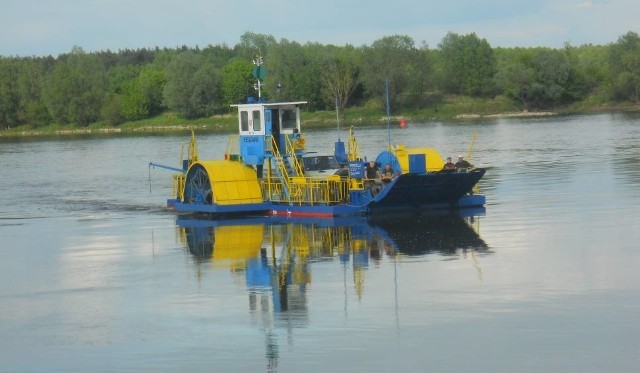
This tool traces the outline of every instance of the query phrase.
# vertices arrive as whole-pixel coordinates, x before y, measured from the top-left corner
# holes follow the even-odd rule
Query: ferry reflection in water
[[[265,344],[268,369],[276,368],[278,364],[279,348],[274,333],[274,328],[284,328],[290,333],[293,328],[309,325],[308,312],[307,289],[311,281],[311,267],[313,263],[337,260],[346,268],[351,266],[355,291],[358,298],[363,296],[365,272],[371,262],[375,263],[386,256],[392,260],[400,258],[434,254],[447,256],[490,253],[488,246],[478,235],[479,225],[478,215],[484,215],[484,209],[476,210],[465,216],[459,214],[435,215],[413,215],[354,217],[326,219],[298,219],[294,222],[285,218],[252,218],[232,220],[207,220],[178,218],[177,222],[182,242],[198,265],[211,262],[214,268],[229,268],[235,274],[243,274],[249,296],[249,309],[254,320],[265,333]]]

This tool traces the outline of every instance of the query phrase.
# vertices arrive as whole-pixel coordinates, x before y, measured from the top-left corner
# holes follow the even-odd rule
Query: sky
[[[253,32],[300,43],[314,42],[326,45],[368,45],[385,36],[409,35],[419,47],[424,42],[433,50],[449,31],[462,35],[475,32],[478,37],[486,39],[492,47],[544,47],[560,48],[567,43],[576,46],[587,44],[603,45],[616,42],[618,38],[630,31],[640,33],[640,0],[390,0],[294,0],[78,0],[0,0],[0,56],[55,56],[70,52],[75,45],[87,52],[160,47],[173,48],[184,45],[191,47],[224,44],[233,47],[245,32]]]

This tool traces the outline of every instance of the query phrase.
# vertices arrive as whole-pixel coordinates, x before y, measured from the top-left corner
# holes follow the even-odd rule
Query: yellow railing
[[[189,143],[183,143],[181,148],[180,161],[184,160],[188,160],[187,168],[191,166],[193,163],[198,161],[198,151],[197,144],[194,131],[191,129],[191,138]],[[187,155],[185,159],[185,145],[187,148]]]
[[[322,205],[342,203],[347,201],[348,197],[348,192],[349,180],[338,177],[329,176],[328,180],[304,177],[292,177],[287,185],[289,193],[289,199],[285,196],[283,184],[278,177],[273,177],[261,179],[261,187],[266,200],[277,202],[287,202],[297,204]]]
[[[184,191],[186,175],[184,174],[174,174],[172,180],[172,195],[178,197],[179,200],[182,201],[184,200]]]

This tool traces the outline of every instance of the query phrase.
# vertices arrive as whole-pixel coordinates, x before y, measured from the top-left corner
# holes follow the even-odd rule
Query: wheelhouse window
[[[245,132],[249,130],[249,126],[248,113],[247,111],[241,111],[240,115],[241,127],[241,131]]]
[[[253,130],[256,131],[261,131],[261,119],[260,110],[254,110],[253,113]]]
[[[294,108],[293,110],[282,110],[282,128],[285,129],[293,129],[297,128],[297,112]]]

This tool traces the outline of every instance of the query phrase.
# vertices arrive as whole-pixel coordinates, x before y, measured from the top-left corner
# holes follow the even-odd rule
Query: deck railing
[[[260,182],[265,199],[274,202],[278,202],[311,205],[326,205],[346,202],[348,198],[348,179],[341,179],[340,177],[329,176],[327,180],[307,177],[291,177],[288,186],[289,198],[287,199],[284,186],[280,179],[276,177],[265,178]]]

